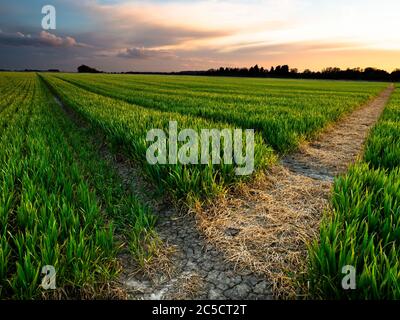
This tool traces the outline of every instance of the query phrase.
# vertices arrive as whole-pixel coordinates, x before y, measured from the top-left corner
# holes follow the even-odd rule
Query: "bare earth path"
[[[324,132],[316,141],[302,146],[298,152],[286,157],[277,165],[254,183],[240,187],[199,214],[200,220],[200,227],[206,235],[208,240],[224,252],[226,259],[258,274],[265,275],[272,285],[274,297],[295,297],[298,293],[293,282],[293,276],[299,277],[304,269],[307,258],[306,245],[318,236],[320,219],[324,210],[328,208],[329,198],[334,177],[345,172],[349,164],[355,161],[362,150],[364,142],[370,129],[378,119],[394,88],[392,84],[375,99],[357,110]]]
[[[299,152],[290,155],[282,160],[282,165],[288,168],[293,172],[297,172],[312,178],[331,181],[336,176],[346,171],[349,163],[353,162],[360,153],[369,130],[379,117],[386,103],[394,89],[392,85],[366,106],[356,110],[343,121],[339,121],[335,126],[328,129],[319,139],[301,147]]]

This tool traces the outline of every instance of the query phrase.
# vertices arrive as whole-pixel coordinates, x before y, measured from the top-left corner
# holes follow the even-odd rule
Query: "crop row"
[[[154,221],[146,208],[135,198],[131,198],[121,190],[121,183],[106,162],[99,161],[94,147],[63,113],[42,81],[32,74],[11,75],[15,82],[23,81],[27,83],[25,90],[20,92],[2,113],[1,121],[7,124],[0,133],[0,161],[2,170],[0,172],[0,298],[12,298],[29,299],[42,296],[55,297],[66,295],[72,297],[88,295],[92,297],[107,294],[98,289],[115,277],[119,269],[116,259],[116,244],[113,236],[115,228],[119,228],[132,238],[141,239],[145,229],[151,230]],[[56,284],[57,290],[48,292],[41,288],[42,268],[47,265],[53,266],[56,271]],[[105,181],[110,188],[104,190]]]
[[[29,90],[28,86],[30,85],[30,82],[22,78],[19,78],[2,76],[0,79],[0,94],[1,98],[0,105],[0,113],[4,111],[7,107],[11,105],[11,102],[15,99],[19,99],[23,98],[23,94],[21,97],[21,92],[26,94]],[[12,106],[16,106],[15,102]]]
[[[400,92],[398,88],[386,108],[379,122],[373,129],[367,142],[364,159],[351,167],[347,175],[336,180],[332,200],[332,212],[327,213],[321,227],[320,238],[310,249],[310,266],[309,273],[311,281],[311,291],[314,296],[318,297],[339,299],[343,298],[352,299],[400,299],[400,140]],[[350,266],[355,268],[355,281],[356,285],[354,290],[343,290],[342,281],[346,274],[341,271],[344,266]]]
[[[244,128],[252,128],[261,132],[266,142],[279,152],[288,152],[296,148],[301,141],[314,137],[319,131],[377,94],[386,85],[379,83],[358,83],[328,82],[269,80],[261,82],[248,79],[243,79],[239,82],[229,79],[221,78],[219,83],[214,79],[206,79],[216,87],[211,87],[203,80],[187,78],[183,81],[173,77],[167,77],[168,81],[156,76],[104,76],[62,74],[58,77],[93,92],[123,100],[136,105],[163,111],[170,111],[202,117],[214,121],[226,122]]]

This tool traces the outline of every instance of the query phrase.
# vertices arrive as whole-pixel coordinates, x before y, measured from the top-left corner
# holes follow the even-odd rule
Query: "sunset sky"
[[[400,67],[400,0],[338,0],[332,1],[318,0],[193,0],[160,0],[138,1],[108,0],[41,0],[0,0],[0,69],[57,68],[67,71],[73,71],[81,64],[87,64],[105,71],[158,71],[201,70],[222,66],[249,66],[257,64],[268,68],[273,65],[288,64],[293,68],[318,70],[328,66],[351,67],[377,67],[390,71]],[[41,26],[42,15],[41,10],[47,3],[56,7],[57,30],[43,30]]]

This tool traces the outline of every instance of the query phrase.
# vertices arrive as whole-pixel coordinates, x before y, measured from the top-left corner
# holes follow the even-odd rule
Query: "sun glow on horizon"
[[[400,1],[394,0],[338,0],[334,2],[311,0],[211,0],[181,1],[177,0],[123,1],[73,0],[67,1],[57,1],[71,7],[58,11],[61,16],[65,14],[63,28],[58,29],[56,33],[64,33],[64,38],[72,34],[74,40],[82,45],[79,53],[74,54],[75,57],[97,61],[101,65],[124,69],[129,68],[154,71],[168,71],[217,67],[223,64],[227,66],[248,66],[256,63],[268,65],[285,63],[300,69],[308,68],[313,70],[334,65],[342,67],[365,67],[370,66],[392,70],[400,67],[400,21]],[[78,13],[81,20],[85,19],[85,24],[77,24],[65,18]],[[19,41],[5,39],[6,45]],[[25,28],[14,29],[14,36]],[[1,31],[7,27],[0,23]]]

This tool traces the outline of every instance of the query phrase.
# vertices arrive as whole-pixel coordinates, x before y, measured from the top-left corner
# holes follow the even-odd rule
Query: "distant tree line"
[[[239,68],[221,67],[217,69],[212,69],[205,71],[192,71],[170,72],[140,72],[132,71],[120,73],[125,74],[153,74],[176,75],[193,75],[216,76],[236,77],[283,78],[306,79],[321,79],[344,80],[382,81],[387,81],[400,82],[400,68],[390,73],[384,70],[370,67],[364,69],[360,68],[348,68],[344,70],[336,67],[332,67],[326,68],[321,71],[312,71],[307,69],[300,73],[297,68],[291,68],[287,65],[280,65],[267,69],[256,65],[249,68]],[[104,73],[88,65],[82,65],[77,68],[79,73]],[[59,69],[39,70],[26,69],[22,71],[39,72],[59,72]]]
[[[377,81],[400,81],[400,69],[397,69],[391,73],[388,73],[387,71],[371,67],[363,69],[359,68],[347,69],[343,70],[339,68],[335,67],[326,68],[317,72],[307,69],[302,72],[300,72],[295,68],[290,69],[288,65],[280,65],[266,69],[257,65],[249,68],[236,68],[222,67],[218,69],[211,69],[207,71],[186,71],[175,73],[174,74],[200,75],[215,76],[250,77],[261,77],[291,78],[314,79],[352,80]]]
[[[60,72],[60,70],[58,69],[49,69],[45,70],[37,69],[30,69],[16,70],[4,69],[0,69],[0,72]]]

